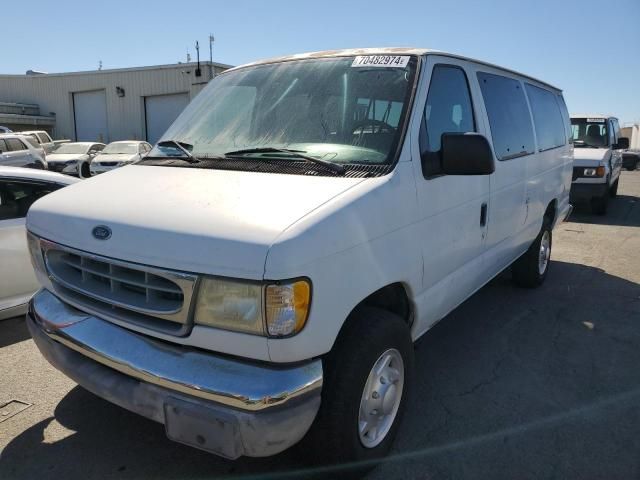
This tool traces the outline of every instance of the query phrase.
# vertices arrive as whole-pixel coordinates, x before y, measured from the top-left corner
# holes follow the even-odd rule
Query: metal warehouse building
[[[186,63],[156,66],[68,73],[13,75],[0,75],[0,124],[18,131],[38,128],[49,131],[54,138],[81,141],[99,141],[107,143],[111,141],[130,139],[146,140],[154,143],[188,103],[208,82],[212,77],[231,67],[220,63],[201,62],[199,72],[196,63]]]

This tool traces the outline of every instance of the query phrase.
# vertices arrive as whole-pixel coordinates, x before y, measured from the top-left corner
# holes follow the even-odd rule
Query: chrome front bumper
[[[322,384],[322,365],[320,360],[282,367],[242,361],[152,339],[80,311],[66,304],[45,289],[35,295],[30,303],[27,324],[36,344],[47,360],[56,368],[93,393],[134,412],[164,424],[168,438],[229,458],[274,455],[297,443],[308,431],[318,411]]]

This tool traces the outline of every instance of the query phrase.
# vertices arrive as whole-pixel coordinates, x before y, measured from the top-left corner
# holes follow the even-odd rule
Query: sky
[[[396,46],[415,46],[452,52],[490,62],[531,75],[563,89],[569,111],[576,113],[594,112],[617,115],[623,123],[640,121],[640,0],[438,0],[339,0],[268,0],[198,1],[138,0],[98,2],[93,0],[30,0],[27,16],[20,2],[5,2],[1,17],[18,21],[3,21],[0,38],[3,44],[0,73],[24,74],[28,69],[50,72],[95,70],[101,60],[104,69],[173,63],[186,60],[187,51],[195,58],[195,41],[200,41],[201,60],[209,59],[208,34],[214,34],[214,61],[235,65],[273,56],[337,48]]]

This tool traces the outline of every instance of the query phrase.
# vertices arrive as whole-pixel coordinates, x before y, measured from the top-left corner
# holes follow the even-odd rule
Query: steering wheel
[[[363,129],[368,126],[372,127],[372,133],[391,133],[395,132],[395,128],[389,124],[383,121],[375,119],[365,119],[355,123],[352,129],[352,135],[359,135],[364,133],[364,131],[358,132],[359,129]]]

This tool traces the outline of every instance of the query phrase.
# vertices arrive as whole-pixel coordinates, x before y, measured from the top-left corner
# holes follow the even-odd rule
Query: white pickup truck
[[[611,116],[594,114],[592,115],[571,115],[571,121],[575,154],[572,183],[570,197],[572,203],[588,203],[594,213],[604,215],[607,210],[609,198],[617,195],[619,180],[623,165],[622,150],[629,148],[629,138],[621,137],[618,119]]]
[[[170,439],[230,458],[274,455],[303,440],[316,447],[303,449],[317,460],[335,463],[378,459],[389,451],[406,404],[414,369],[413,342],[496,275],[510,266],[517,286],[540,286],[549,271],[553,227],[570,213],[569,195],[573,157],[569,118],[560,90],[544,82],[497,66],[455,55],[420,49],[366,49],[313,53],[263,61],[228,70],[210,82],[141,161],[48,196],[32,205],[27,223],[33,263],[43,288],[32,300],[27,322],[38,348],[51,363],[87,389],[119,405],[164,424]]]

